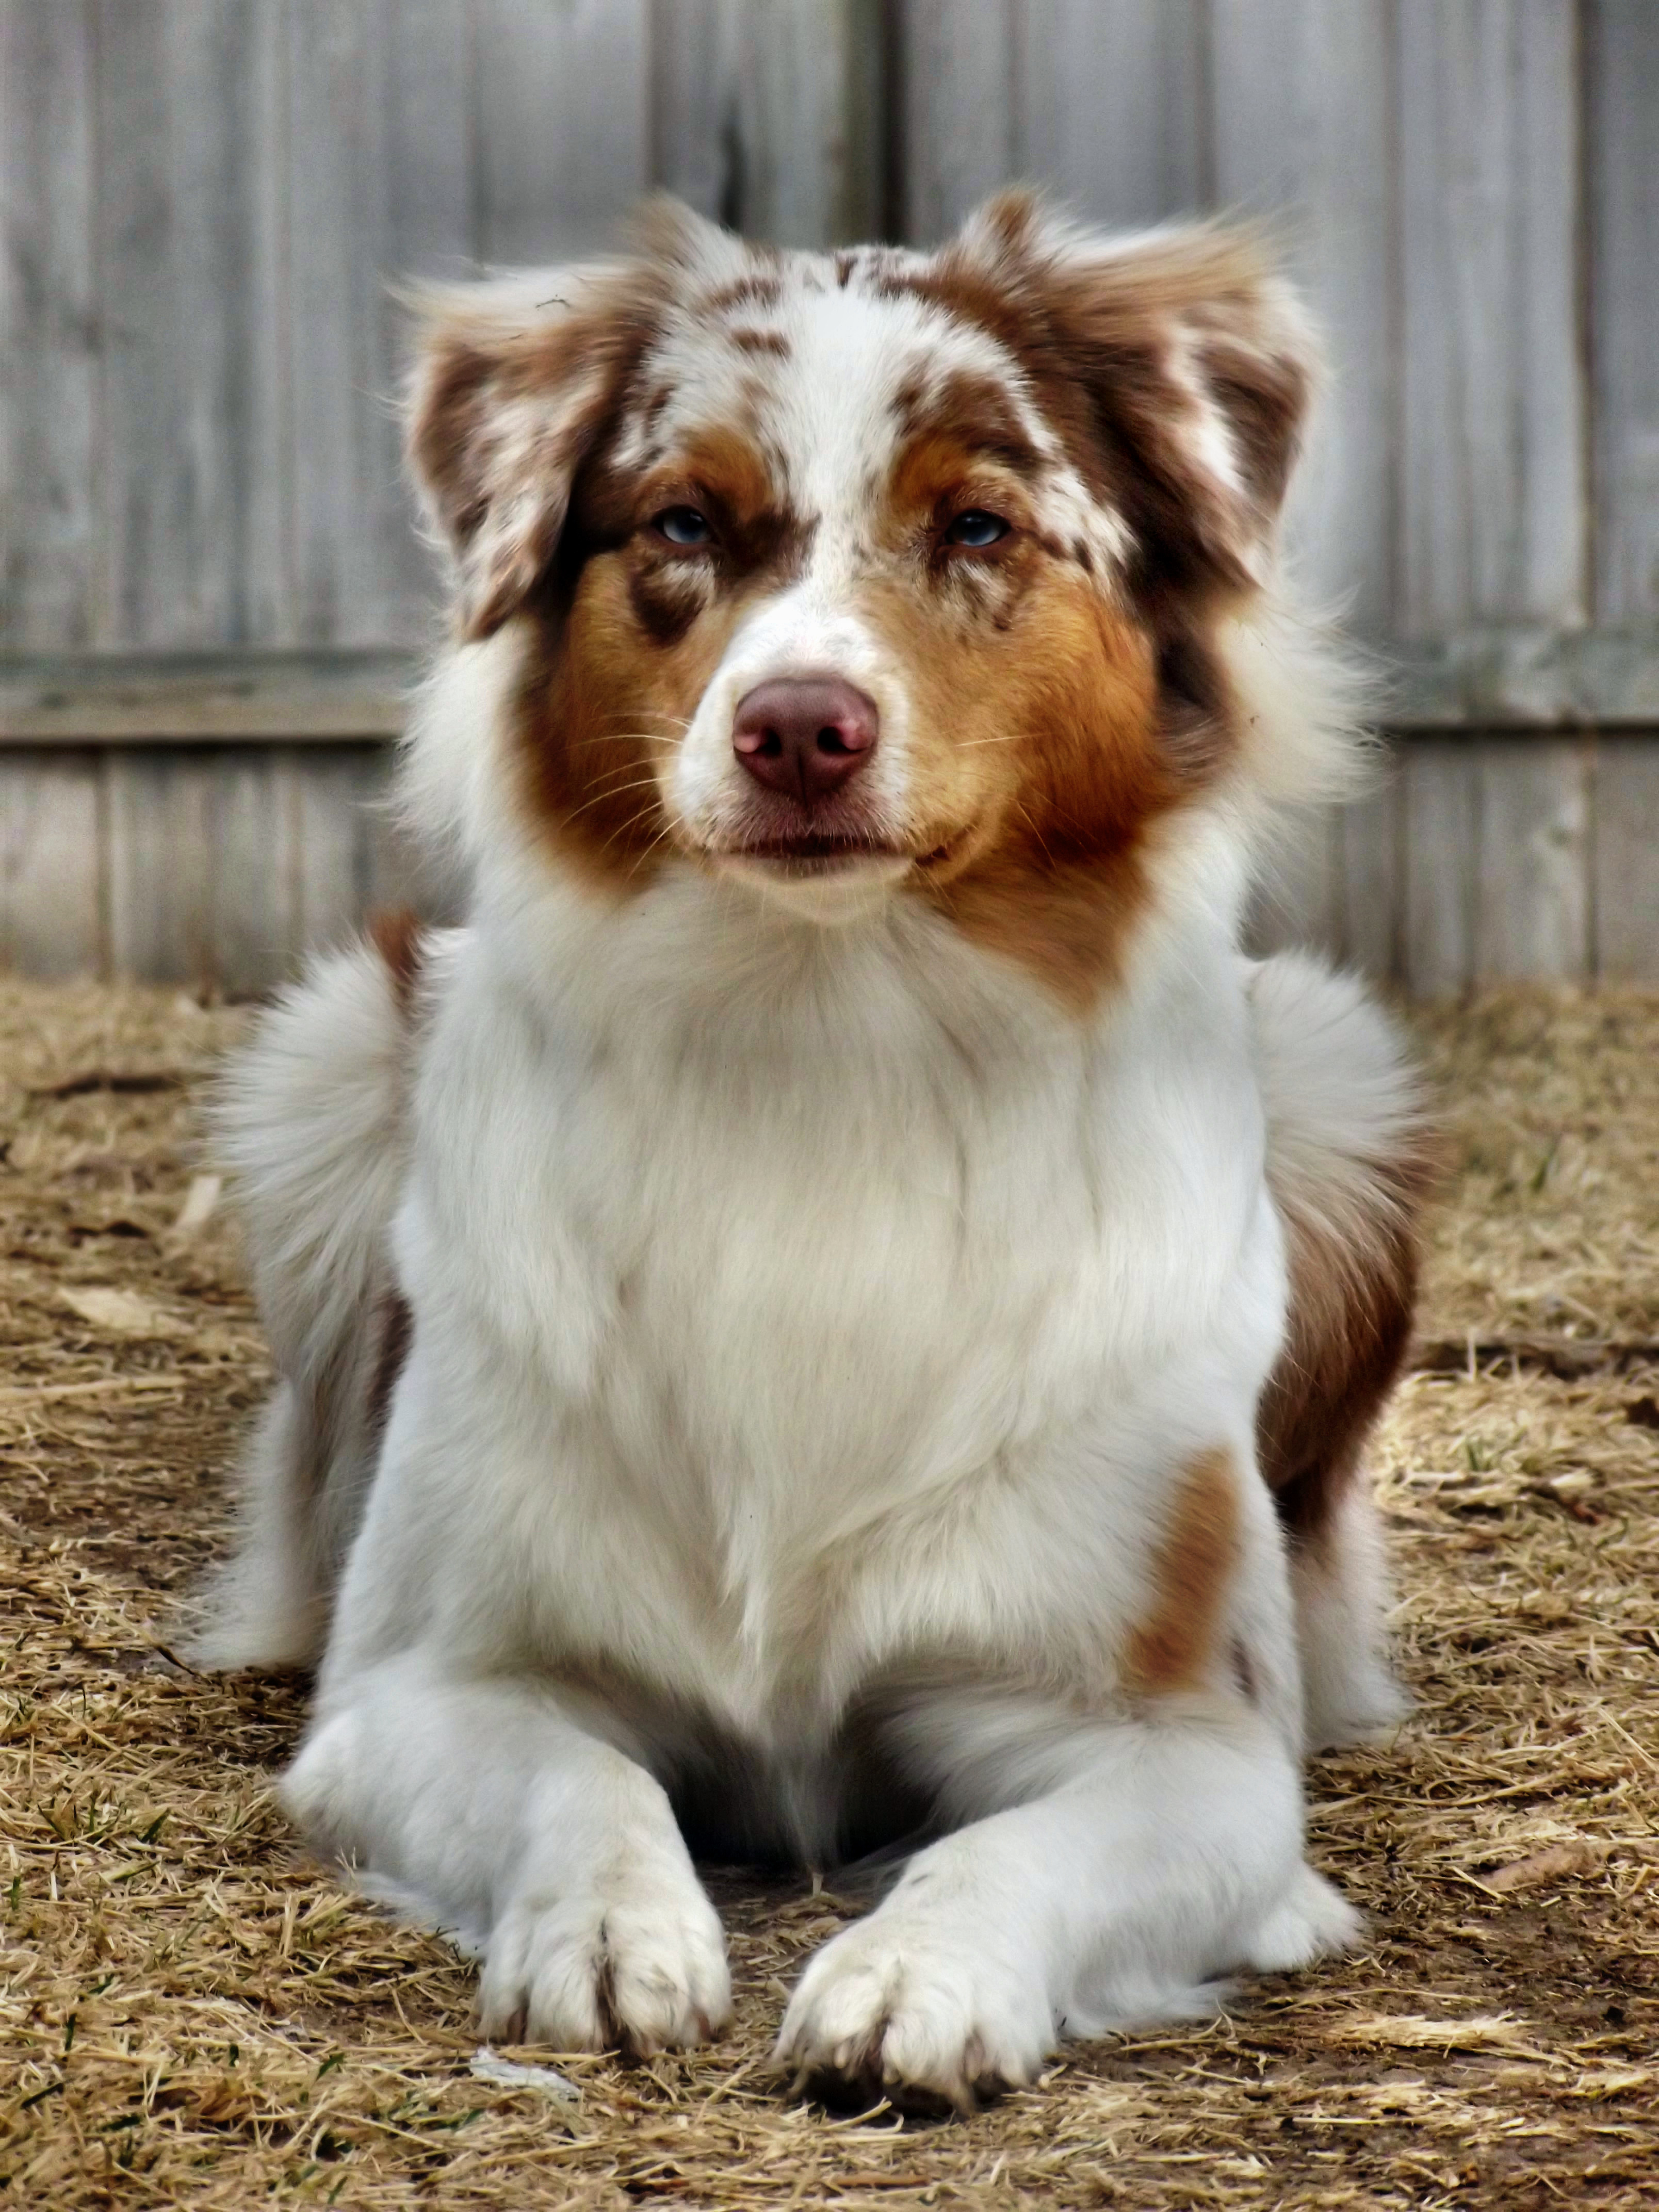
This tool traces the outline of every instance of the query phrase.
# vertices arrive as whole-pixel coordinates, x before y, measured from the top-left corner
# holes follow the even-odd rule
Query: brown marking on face
[[[398,1012],[405,1020],[410,1015],[425,957],[425,929],[411,907],[378,909],[368,919],[367,934],[388,970]]]
[[[791,356],[793,349],[788,337],[781,331],[743,326],[731,330],[727,334],[731,343],[743,351],[787,359]]]
[[[708,293],[695,303],[694,313],[701,317],[716,316],[741,308],[769,309],[776,307],[782,301],[784,287],[781,278],[773,274],[750,272]]]
[[[664,273],[641,263],[605,282],[595,282],[558,313],[504,319],[501,309],[470,305],[463,294],[453,309],[437,311],[426,335],[410,415],[408,455],[455,550],[459,581],[456,606],[460,635],[470,641],[489,636],[531,595],[556,558],[575,476],[614,416],[660,320]]]
[[[1160,641],[1205,633],[1225,606],[1253,591],[1255,549],[1271,530],[1295,457],[1311,382],[1304,337],[1274,292],[1262,249],[1248,230],[1200,226],[1133,252],[1055,248],[1033,198],[1016,191],[990,202],[963,235],[921,267],[894,268],[883,281],[891,292],[917,295],[995,337],[1025,374],[1036,402],[1090,495],[1117,511],[1134,545],[1127,581]],[[1192,380],[1224,422],[1243,481],[1241,489],[1216,483],[1199,459]],[[1191,735],[1185,701],[1171,697],[1171,724]]]
[[[1070,562],[1055,562],[1018,519],[1012,535],[979,554],[939,556],[925,589],[895,583],[869,595],[867,616],[905,666],[910,698],[910,779],[914,849],[925,855],[909,884],[975,942],[1024,968],[1070,1011],[1085,1015],[1120,971],[1126,940],[1147,897],[1142,850],[1150,825],[1185,793],[1162,740],[1153,641],[1128,611],[1112,605]],[[922,441],[898,471],[907,497],[926,503],[935,469],[949,473],[950,455],[933,441]],[[1004,495],[969,477],[960,503],[1019,513],[1012,481]],[[952,503],[946,496],[932,502],[935,518]]]
[[[1045,465],[1012,392],[993,375],[957,368],[929,381],[911,378],[895,397],[894,411],[902,437],[916,446],[930,440],[950,443],[964,454],[994,462],[1027,479],[1036,476]]]
[[[1340,1207],[1321,1206],[1318,1194],[1287,1188],[1269,1162],[1269,1182],[1285,1229],[1291,1287],[1286,1340],[1257,1408],[1257,1442],[1261,1467],[1292,1543],[1318,1546],[1341,1498],[1360,1473],[1364,1447],[1403,1364],[1414,1310],[1422,1216],[1440,1167],[1435,1142],[1426,1133],[1405,1141],[1392,1158],[1355,1164]]]
[[[1214,1666],[1228,1591],[1242,1556],[1236,1472],[1231,1454],[1223,1446],[1201,1454],[1182,1472],[1167,1523],[1153,1553],[1152,1602],[1146,1616],[1129,1634],[1122,1664],[1123,1685],[1135,1695],[1166,1694],[1203,1687]]]
[[[533,815],[557,849],[593,881],[621,891],[642,886],[673,834],[661,797],[663,778],[738,622],[759,594],[776,589],[798,567],[810,533],[783,502],[758,446],[735,428],[711,426],[690,434],[663,465],[641,472],[619,467],[605,450],[595,456],[578,485],[568,569],[558,599],[538,610],[538,631],[518,707],[519,747]],[[673,506],[690,506],[706,514],[716,534],[708,546],[677,549],[654,528],[653,518]]]

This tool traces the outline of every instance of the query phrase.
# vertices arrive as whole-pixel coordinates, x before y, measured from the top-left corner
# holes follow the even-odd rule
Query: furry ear
[[[1042,354],[1083,392],[1107,459],[1129,460],[1127,506],[1153,569],[1175,564],[1174,582],[1210,577],[1239,587],[1263,581],[1320,362],[1316,328],[1296,293],[1279,273],[1262,234],[1247,224],[1204,222],[1120,238],[1090,233],[1056,217],[1030,192],[998,194],[971,218],[953,248],[964,262],[1010,289],[1030,313]]]
[[[459,629],[468,641],[489,635],[521,605],[556,552],[577,469],[599,432],[651,325],[652,276],[643,263],[597,262],[471,285],[434,289],[412,295],[423,326],[406,407],[408,457],[434,528],[454,556]]]

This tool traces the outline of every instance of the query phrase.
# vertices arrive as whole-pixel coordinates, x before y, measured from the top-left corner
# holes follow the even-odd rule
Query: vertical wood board
[[[0,0],[0,644],[36,651],[85,647],[92,641],[99,530],[96,505],[99,359],[105,332],[94,251],[95,44],[91,0]]]
[[[255,487],[281,471],[270,320],[276,250],[270,162],[257,159],[273,93],[269,33],[276,18],[249,0],[102,0],[98,13],[98,250],[104,323],[101,516],[106,556],[95,642],[105,647],[175,648],[246,642],[283,602],[281,543],[267,526],[254,526]]]
[[[1340,6],[1310,7],[1305,0],[1214,0],[1210,53],[1216,200],[1267,218],[1327,336],[1331,376],[1314,410],[1309,447],[1292,483],[1287,513],[1288,539],[1311,592],[1346,608],[1358,629],[1386,634],[1392,613],[1399,365],[1391,161],[1394,125],[1388,0],[1344,0]]]
[[[1477,888],[1482,861],[1480,789],[1473,748],[1461,739],[1411,747],[1405,753],[1402,800],[1404,811],[1404,910],[1399,925],[1407,984],[1418,995],[1436,997],[1465,990],[1475,974]]]
[[[100,871],[100,787],[96,757],[77,751],[45,757],[0,753],[0,966],[47,978],[97,973],[104,964]]]
[[[1607,624],[1651,623],[1659,618],[1659,7],[1651,0],[1596,0],[1589,13],[1590,160],[1592,180],[1590,309],[1595,404],[1595,612]]]
[[[620,216],[650,182],[649,9],[646,0],[551,0],[531,9],[520,0],[476,0],[478,252],[490,264],[538,266],[608,241]]]
[[[904,238],[926,246],[947,235],[981,198],[1017,173],[1018,153],[1014,76],[1014,0],[899,0],[898,49],[905,158],[901,200]]]
[[[1018,173],[1052,182],[1084,215],[1107,224],[1134,228],[1205,207],[1214,195],[1209,75],[1209,9],[1204,0],[1021,0],[1013,11],[1014,158]]]
[[[1399,635],[1421,637],[1485,621],[1579,622],[1585,613],[1584,402],[1577,328],[1578,112],[1575,14],[1561,0],[1459,0],[1459,4],[1398,9],[1402,400],[1400,419],[1401,579],[1395,615]]]
[[[1483,981],[1516,976],[1565,980],[1586,977],[1589,970],[1589,785],[1588,750],[1579,742],[1489,738],[1471,742],[1480,787],[1480,839],[1478,880],[1475,981]]]
[[[108,917],[110,971],[119,979],[187,982],[210,980],[216,972],[210,921],[213,889],[210,803],[213,763],[210,754],[112,750],[102,758],[105,844],[102,859]]]
[[[1609,981],[1659,983],[1659,739],[1648,736],[1603,736],[1596,742],[1595,812],[1591,890],[1596,973]]]

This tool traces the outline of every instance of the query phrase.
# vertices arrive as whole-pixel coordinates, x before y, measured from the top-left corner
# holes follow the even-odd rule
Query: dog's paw
[[[775,2059],[793,2076],[794,2086],[838,2101],[890,2098],[898,2105],[939,2099],[962,2111],[971,2110],[980,2095],[1031,2082],[1057,2040],[1056,2024],[1042,1981],[1033,1966],[1020,1967],[980,1948],[969,1929],[941,1928],[895,1900],[834,1938],[811,1961],[787,2008]]]
[[[568,1893],[528,1885],[512,1899],[490,1935],[478,1996],[478,2018],[484,2034],[503,2041],[534,2041],[561,2051],[622,2049],[638,2056],[708,2041],[727,2023],[732,2005],[722,1928],[712,1906],[689,1871],[638,1866]]]
[[[1299,1865],[1287,1890],[1252,1933],[1243,1963],[1264,1972],[1294,1971],[1317,1959],[1350,1948],[1364,1937],[1364,1918],[1325,1878],[1304,1864]]]

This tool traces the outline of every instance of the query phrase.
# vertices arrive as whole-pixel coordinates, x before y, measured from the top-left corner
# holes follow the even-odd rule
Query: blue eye
[[[1000,517],[984,510],[968,510],[957,516],[944,532],[945,543],[975,549],[987,548],[1009,534],[1010,526]]]
[[[711,542],[713,533],[710,525],[699,511],[685,505],[668,508],[654,518],[653,526],[670,544],[679,546],[697,546]]]

